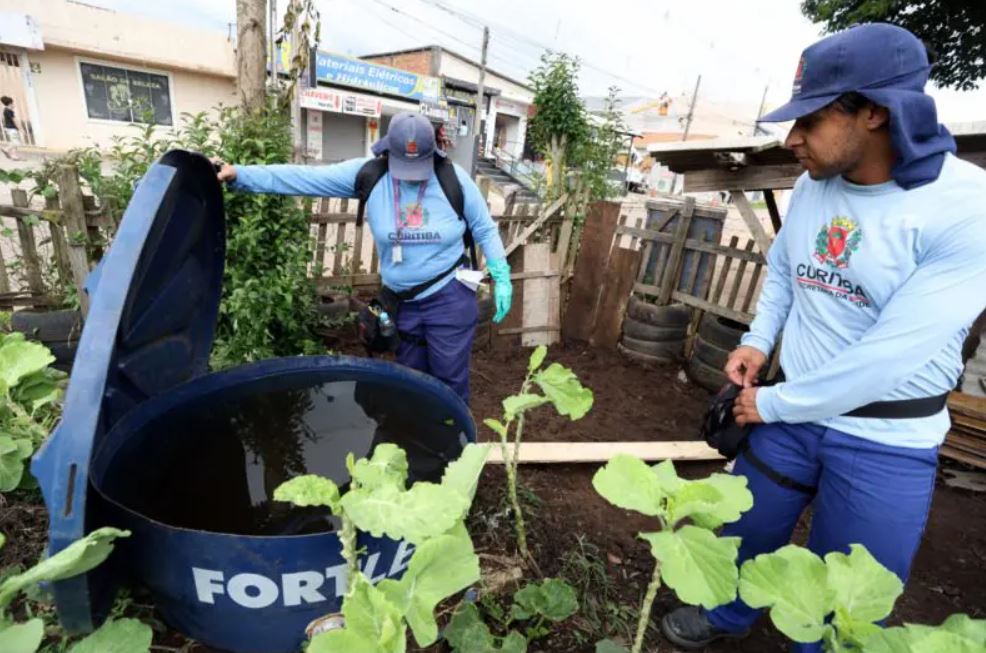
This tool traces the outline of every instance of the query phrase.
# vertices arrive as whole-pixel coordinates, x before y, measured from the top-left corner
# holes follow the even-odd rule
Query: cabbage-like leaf
[[[399,609],[390,602],[382,592],[367,581],[362,575],[358,575],[352,593],[345,601],[343,609],[345,624],[343,629],[329,631],[315,636],[307,649],[308,653],[406,653],[406,627],[402,621]]]
[[[770,608],[770,617],[775,626],[789,638],[797,642],[810,643],[822,640],[826,630],[825,619],[834,610],[835,592],[828,586],[826,566],[822,559],[806,549],[793,545],[788,545],[773,553],[760,555],[744,563],[740,571],[739,594],[743,601],[753,608]]]
[[[540,344],[532,353],[529,360],[528,369],[529,372],[533,372],[539,369],[545,360],[548,350],[546,346]]]
[[[559,414],[567,416],[574,421],[582,418],[588,413],[593,404],[593,395],[592,391],[584,387],[574,373],[569,369],[557,363],[553,363],[546,369],[533,375],[533,380],[541,389],[557,410]]]
[[[505,439],[507,436],[507,429],[506,425],[502,424],[499,420],[491,418],[486,418],[483,423],[501,437],[501,439]]]
[[[724,474],[713,474],[707,478],[685,482],[684,488],[674,496],[674,509],[669,521],[675,523],[686,516],[696,525],[713,530],[724,524],[737,521],[743,513],[751,509],[753,505],[753,496],[747,486],[747,479],[743,476]],[[705,497],[711,498],[710,489],[718,496],[709,502]],[[687,492],[686,496],[682,497],[682,492]]]
[[[628,510],[633,510],[649,516],[665,515],[664,502],[666,496],[658,476],[641,459],[625,454],[617,454],[608,461],[606,465],[598,470],[593,478],[593,486],[597,492],[613,505]]]
[[[470,443],[463,450],[459,457],[454,461],[448,464],[443,474],[441,486],[457,491],[471,502],[478,487],[479,479],[489,454],[490,445]]]
[[[73,543],[61,551],[22,573],[8,578],[0,586],[0,610],[7,606],[17,593],[28,586],[45,581],[57,581],[87,572],[102,563],[114,549],[113,541],[119,537],[130,537],[130,532],[108,527],[94,531],[85,537]]]
[[[476,606],[472,603],[466,603],[459,606],[443,633],[455,653],[527,653],[527,639],[516,631],[512,631],[501,640],[499,646],[487,625],[483,622]]]
[[[7,625],[0,624],[0,650],[4,653],[35,653],[40,646],[44,637],[44,623],[39,617],[24,623]]]
[[[30,439],[12,438],[6,435],[0,435],[0,492],[7,492],[17,489],[20,485],[24,476],[25,468],[25,460],[29,459],[33,452],[33,445]]]
[[[55,361],[54,357],[44,345],[23,339],[23,334],[16,333],[3,336],[0,342],[0,395],[14,387],[24,378],[42,370]]]
[[[516,620],[526,620],[538,615],[554,622],[560,622],[572,616],[578,609],[578,603],[576,593],[573,587],[566,582],[559,579],[550,578],[538,583],[530,583],[514,594],[514,603],[511,608],[511,616]]]
[[[986,650],[986,620],[974,620],[963,614],[951,615],[940,627],[909,625],[879,631],[864,642],[865,653],[939,653],[947,651],[949,653],[981,653]]]
[[[897,576],[879,563],[862,545],[852,544],[849,555],[838,552],[831,552],[824,557],[827,570],[827,584],[835,593],[836,614],[834,623],[842,638],[861,644],[873,631],[872,624],[889,616],[896,600],[903,593],[903,584]]]
[[[446,533],[458,522],[462,520],[470,505],[470,500],[456,490],[432,483],[418,482],[408,491],[389,486],[383,486],[375,490],[361,488],[346,493],[341,502],[344,511],[358,529],[377,537],[386,536],[395,540],[405,539],[416,545],[428,538]]]
[[[463,527],[450,534],[427,540],[416,549],[404,574],[399,581],[387,579],[380,582],[378,588],[405,617],[419,646],[428,647],[438,639],[438,628],[434,615],[435,608],[440,602],[475,583],[480,579],[479,560],[467,531]]]
[[[506,418],[508,421],[513,419],[520,414],[549,402],[548,398],[541,395],[529,393],[514,395],[505,398],[502,402],[502,404]]]
[[[353,467],[352,474],[353,480],[362,488],[372,490],[385,486],[391,486],[401,489],[405,488],[408,471],[407,456],[403,449],[392,443],[381,443],[375,447],[371,458],[358,460]]]
[[[338,514],[340,507],[340,495],[338,487],[333,481],[317,475],[312,474],[296,477],[282,484],[275,489],[273,496],[275,501],[286,502],[302,507],[318,506],[330,508],[333,514]]]
[[[718,537],[710,531],[691,525],[687,525],[675,531],[664,531],[656,533],[646,533],[639,535],[650,544],[652,554],[661,564],[661,578],[668,587],[672,588],[683,602],[711,609],[734,600],[736,596],[738,577],[736,561],[740,539],[735,537]]]
[[[597,642],[595,649],[595,653],[629,653],[629,649],[622,645],[621,645],[614,641],[609,639],[605,639]]]
[[[149,626],[135,619],[119,619],[105,622],[101,627],[73,646],[68,653],[148,653],[152,641],[153,633]]]

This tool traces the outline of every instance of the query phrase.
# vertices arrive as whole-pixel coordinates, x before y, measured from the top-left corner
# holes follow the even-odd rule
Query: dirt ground
[[[592,651],[600,633],[628,637],[636,621],[636,610],[653,566],[649,553],[636,533],[654,527],[649,519],[614,508],[594,493],[590,482],[597,465],[529,465],[521,468],[524,501],[533,513],[529,535],[540,571],[546,576],[564,575],[584,592],[581,612],[558,633],[531,646],[530,650],[554,653]],[[595,407],[585,418],[574,423],[543,408],[528,416],[524,438],[534,441],[678,440],[695,437],[708,394],[678,379],[677,368],[645,369],[623,361],[617,354],[574,346],[552,346],[548,359],[571,367],[595,394]],[[939,484],[925,538],[915,563],[912,578],[898,605],[892,622],[940,623],[948,614],[963,612],[979,619],[986,615],[986,496]],[[479,352],[474,359],[472,408],[477,420],[500,415],[500,400],[518,388],[526,369],[527,351],[511,348]],[[45,520],[36,495],[0,497],[0,531],[8,535],[8,546],[0,552],[0,567],[33,562],[43,548]],[[480,553],[497,556],[512,553],[511,523],[504,512],[503,469],[491,468],[485,471],[470,526]],[[764,619],[747,639],[709,648],[716,652],[765,652],[786,650],[787,644]],[[682,463],[677,466],[682,476],[699,477],[720,469],[721,463]],[[204,647],[184,647],[176,633],[161,632],[155,642],[186,653],[206,653]],[[671,592],[662,589],[654,606],[655,619],[677,604]],[[667,652],[677,650],[660,637],[655,627],[648,635],[648,650]],[[480,425],[480,439],[489,440],[492,434]],[[795,538],[804,540],[804,523]]]

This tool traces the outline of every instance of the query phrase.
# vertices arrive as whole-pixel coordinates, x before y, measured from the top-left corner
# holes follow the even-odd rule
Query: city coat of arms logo
[[[840,216],[834,218],[829,225],[823,224],[816,237],[814,256],[818,261],[836,269],[844,269],[848,267],[852,255],[858,248],[862,239],[862,231],[857,224],[848,218]]]

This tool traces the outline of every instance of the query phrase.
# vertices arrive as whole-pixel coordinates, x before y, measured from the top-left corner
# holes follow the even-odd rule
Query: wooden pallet
[[[977,467],[986,469],[986,399],[954,391],[950,396],[948,403],[952,426],[940,451],[941,455]]]

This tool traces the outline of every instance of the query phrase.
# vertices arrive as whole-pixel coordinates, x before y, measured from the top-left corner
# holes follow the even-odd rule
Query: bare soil
[[[538,568],[543,576],[564,575],[583,589],[582,611],[555,634],[530,648],[551,653],[594,651],[593,640],[603,633],[627,638],[652,569],[652,558],[637,534],[654,526],[649,519],[614,508],[595,494],[590,482],[597,465],[532,465],[521,467],[522,494],[531,511],[530,540]],[[573,345],[552,346],[549,359],[571,367],[595,394],[595,408],[583,419],[574,423],[543,408],[528,416],[524,439],[535,441],[681,440],[694,438],[709,394],[680,380],[678,368],[644,369],[612,353]],[[954,489],[939,482],[925,537],[904,596],[899,600],[892,622],[939,623],[950,614],[962,612],[981,619],[986,613],[986,494]],[[7,546],[0,551],[0,569],[36,561],[44,546],[46,518],[37,493],[14,493],[0,498],[0,531],[8,536]],[[528,350],[507,347],[478,352],[474,358],[472,408],[477,421],[501,414],[500,399],[517,390],[526,370]],[[484,473],[470,525],[480,553],[499,557],[513,554],[512,526],[505,512],[503,469],[490,467]],[[763,652],[787,650],[787,643],[764,618],[747,639],[710,647],[713,652]],[[185,644],[180,635],[161,627],[155,643],[188,653],[207,653],[206,647]],[[721,463],[679,463],[680,474],[697,478],[721,469]],[[672,593],[662,589],[653,609],[653,621],[677,605]],[[653,627],[648,634],[648,650],[676,651]],[[795,535],[795,541],[804,541],[806,518]],[[479,438],[487,441],[494,435],[480,425]],[[587,560],[603,578],[586,571]],[[354,350],[347,337],[339,348]]]

